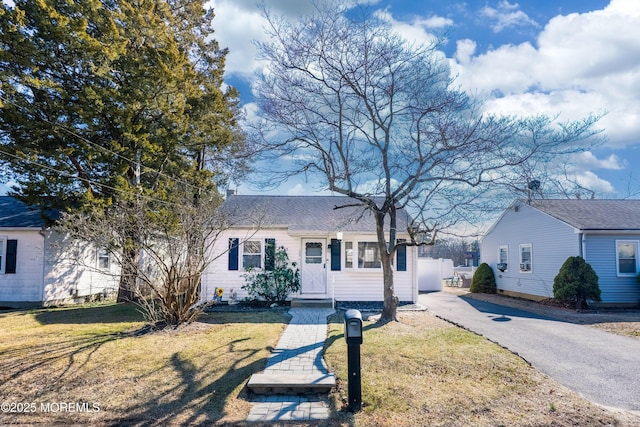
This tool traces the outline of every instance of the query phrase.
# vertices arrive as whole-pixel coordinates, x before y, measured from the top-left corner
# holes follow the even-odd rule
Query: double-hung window
[[[17,270],[17,240],[9,239],[5,236],[0,236],[0,274],[15,274]]]
[[[262,242],[259,240],[248,240],[243,243],[243,252],[242,256],[243,266],[244,269],[252,268],[254,269],[258,269],[262,268]]]
[[[619,276],[636,276],[639,270],[638,265],[638,253],[639,241],[635,240],[616,240],[616,252],[617,274]]]
[[[496,267],[502,271],[508,271],[508,245],[503,245],[499,247],[498,260],[498,266]]]
[[[519,270],[521,272],[530,273],[532,270],[532,246],[529,242],[529,244],[519,244],[520,261]]]
[[[109,270],[110,266],[110,256],[109,251],[104,248],[102,248],[97,251],[97,260],[98,268],[104,270]]]
[[[344,267],[349,269],[353,268],[353,258],[354,254],[353,247],[353,242],[351,241],[347,241],[345,242],[344,243],[344,257],[345,255],[344,263]]]
[[[358,268],[363,269],[377,269],[381,268],[381,259],[379,250],[377,242],[358,242]]]

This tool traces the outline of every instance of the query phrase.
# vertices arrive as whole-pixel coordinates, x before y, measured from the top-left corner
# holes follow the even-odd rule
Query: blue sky
[[[447,34],[447,42],[442,48],[460,85],[470,92],[489,95],[485,111],[524,115],[543,113],[552,116],[559,114],[562,120],[580,119],[591,113],[608,112],[598,125],[605,130],[606,144],[593,151],[574,157],[570,167],[578,181],[595,191],[598,198],[640,198],[640,170],[634,167],[640,163],[640,9],[636,0],[526,0],[522,1],[492,0],[443,1],[439,0],[380,0],[367,3],[403,36],[417,42],[429,40],[434,33]],[[242,102],[249,116],[255,113],[256,107],[252,102],[251,89],[253,74],[260,67],[252,41],[264,39],[263,22],[255,0],[214,0],[216,39],[230,50],[226,66],[226,81],[240,89]],[[294,19],[311,8],[311,0],[264,0],[274,13]],[[299,182],[288,182],[272,192],[280,194],[308,194],[312,187]],[[242,183],[237,190],[243,194],[263,192]]]

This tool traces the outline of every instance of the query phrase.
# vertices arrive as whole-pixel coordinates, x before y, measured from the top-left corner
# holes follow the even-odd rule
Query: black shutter
[[[331,239],[331,271],[341,271],[341,241],[337,239]]]
[[[276,248],[275,243],[275,239],[271,238],[267,238],[265,241],[265,256],[264,265],[266,271],[273,271],[275,268],[275,254]]]
[[[396,253],[397,261],[396,263],[397,267],[397,271],[407,271],[407,263],[406,259],[407,251],[407,247],[404,245],[402,245],[397,247]]]
[[[228,264],[228,270],[238,270],[239,262],[239,238],[230,238],[229,241]]]
[[[17,240],[7,240],[7,248],[5,270],[5,274],[16,274],[17,254]]]

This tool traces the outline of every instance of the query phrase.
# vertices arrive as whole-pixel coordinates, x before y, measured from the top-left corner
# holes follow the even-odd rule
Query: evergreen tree
[[[562,265],[558,274],[554,279],[553,292],[555,298],[571,305],[578,309],[583,309],[588,307],[587,300],[601,301],[601,292],[598,282],[598,276],[590,265],[580,256],[568,257]]]
[[[191,190],[194,195],[215,190],[215,167],[206,163],[213,155],[242,149],[244,142],[236,123],[239,114],[237,92],[232,88],[222,91],[225,51],[213,38],[213,10],[206,10],[201,0],[41,0],[16,0],[14,5],[0,4],[0,160],[18,183],[11,193],[44,209],[53,208],[71,212],[132,203],[141,198],[170,204],[152,204],[154,210],[171,215],[172,194]],[[139,246],[140,230],[120,224],[115,231],[126,234],[129,256],[123,255],[123,282],[134,282]]]

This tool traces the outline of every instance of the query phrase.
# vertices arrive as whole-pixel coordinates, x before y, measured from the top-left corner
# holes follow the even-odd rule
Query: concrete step
[[[248,389],[257,394],[276,394],[281,395],[315,393],[327,393],[335,386],[336,382],[335,375],[331,374],[309,375],[303,375],[259,374],[253,374],[247,385]]]
[[[333,303],[332,299],[328,298],[321,299],[293,298],[291,301],[291,308],[333,308]]]

